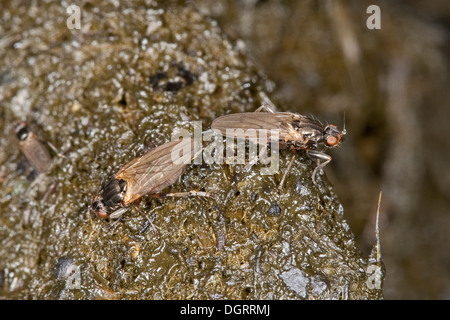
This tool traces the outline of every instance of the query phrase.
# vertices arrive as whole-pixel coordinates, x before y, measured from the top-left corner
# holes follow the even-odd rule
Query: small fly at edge
[[[51,161],[51,157],[49,152],[45,145],[40,141],[34,132],[30,130],[26,122],[22,121],[17,124],[14,129],[16,136],[19,141],[19,145],[21,150],[27,159],[30,163],[39,173],[43,173],[47,171],[50,167]]]

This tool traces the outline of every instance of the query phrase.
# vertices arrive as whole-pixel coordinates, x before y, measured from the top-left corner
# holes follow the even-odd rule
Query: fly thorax
[[[319,142],[321,141],[322,137],[322,132],[319,131],[312,128],[304,128],[303,132],[303,136],[305,143],[310,149],[314,149],[317,148]]]
[[[106,209],[109,213],[115,210],[120,207],[123,207],[123,201],[125,193],[126,193],[127,185],[126,181],[121,179],[116,179],[114,178],[108,182],[103,191],[102,196]]]

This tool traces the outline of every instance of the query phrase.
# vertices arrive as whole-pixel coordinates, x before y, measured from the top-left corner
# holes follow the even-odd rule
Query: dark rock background
[[[382,30],[368,30],[365,25],[368,2],[223,1],[178,3],[82,1],[81,30],[66,27],[68,1],[17,5],[14,1],[1,4],[0,137],[0,293],[3,298],[66,299],[266,299],[381,298],[381,290],[368,288],[369,253],[374,244],[374,224],[378,192],[383,189],[381,217],[382,252],[387,271],[383,291],[386,298],[448,298],[448,178],[446,168],[447,139],[448,61],[447,7],[443,4],[409,6],[399,2],[379,2],[382,14]],[[280,109],[307,114],[341,125],[344,111],[348,133],[344,145],[330,154],[334,157],[318,187],[312,184],[310,177],[314,164],[306,157],[300,154],[280,196],[275,190],[282,175],[261,176],[259,164],[246,173],[238,166],[190,166],[170,190],[179,191],[204,189],[217,195],[218,201],[190,198],[154,200],[148,196],[126,213],[123,220],[113,225],[92,216],[88,205],[100,186],[124,164],[152,147],[168,141],[174,128],[192,129],[192,120],[202,121],[205,130],[216,115],[255,110],[266,94]],[[27,120],[43,140],[52,143],[66,158],[55,156],[49,173],[36,175],[20,151],[12,129],[17,120]],[[80,288],[68,288],[67,276],[71,267],[80,268]],[[291,154],[282,151],[280,168],[285,168]],[[268,214],[276,204],[278,215]]]

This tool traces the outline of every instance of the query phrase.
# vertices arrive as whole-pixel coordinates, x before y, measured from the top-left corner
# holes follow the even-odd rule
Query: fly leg
[[[64,159],[68,158],[65,156],[57,150],[57,149],[53,144],[49,142],[45,142],[57,155],[57,156],[62,158]]]
[[[215,196],[207,192],[205,192],[192,190],[187,192],[167,193],[162,193],[152,194],[150,195],[156,198],[173,197],[198,196],[211,198],[215,200]]]
[[[266,109],[266,111],[273,112],[277,109],[273,102],[272,102],[264,92],[260,92],[260,94],[259,94],[262,100],[263,100],[262,105],[259,109],[263,109],[262,108]],[[264,106],[266,107],[263,107]]]
[[[108,229],[110,229],[120,221],[120,219],[126,211],[130,208],[126,207],[122,207],[112,212],[108,217],[108,219],[112,219],[111,220],[106,227]]]
[[[254,157],[250,157],[253,159],[249,159],[249,163],[245,165],[244,170],[246,172],[250,171],[251,167],[257,163],[260,157],[256,154],[255,153]],[[267,152],[267,145],[260,145],[260,149],[259,153],[260,155]]]
[[[294,162],[296,156],[295,149],[293,148],[291,148],[292,154],[293,152],[292,157],[284,174],[283,175],[282,179],[278,188],[278,191],[281,192],[282,190],[283,185],[287,175],[291,169]]]
[[[128,209],[128,207],[122,207],[112,212],[108,217],[109,218],[113,220],[119,220],[122,216]]]
[[[147,219],[146,220],[153,230],[154,234],[154,235],[159,236],[159,233],[151,219],[150,220],[149,216],[151,213],[152,212],[146,213],[144,213],[138,209],[138,210],[141,214],[143,216]],[[147,232],[148,224],[146,227],[144,223],[144,227],[142,229],[141,227],[140,233],[145,233]]]
[[[324,162],[318,164],[316,168],[314,169],[312,177],[314,185],[315,183],[316,185],[316,180],[315,178],[317,173],[323,169],[332,159],[332,157],[322,152],[317,151],[313,150],[309,150],[308,153],[309,155],[314,157],[318,159],[320,163],[320,160],[324,160]]]
[[[255,112],[261,112],[259,111],[264,110],[271,113],[274,113],[273,109],[265,102],[260,106],[260,107],[255,110]]]

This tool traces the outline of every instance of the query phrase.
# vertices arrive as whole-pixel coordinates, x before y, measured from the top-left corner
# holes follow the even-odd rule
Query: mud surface
[[[213,119],[222,114],[255,110],[274,87],[262,70],[249,60],[240,42],[230,42],[213,19],[206,18],[196,6],[136,2],[130,3],[86,2],[81,7],[81,29],[67,28],[67,5],[55,3],[34,5],[25,3],[17,7],[13,1],[2,5],[0,52],[1,137],[0,168],[0,240],[1,297],[8,299],[313,299],[381,298],[381,290],[373,287],[367,269],[370,259],[362,256],[344,216],[344,210],[325,175],[320,177],[317,185],[312,184],[311,175],[315,164],[300,152],[281,194],[276,189],[291,156],[290,152],[281,151],[280,171],[275,175],[262,175],[260,163],[246,172],[244,166],[214,165],[190,165],[169,191],[203,190],[215,194],[216,200],[197,197],[153,199],[149,196],[132,206],[119,222],[113,223],[94,217],[89,208],[92,198],[103,184],[123,165],[151,148],[170,141],[174,129],[193,130],[194,121],[200,121],[205,131]],[[38,175],[20,150],[14,131],[15,123],[24,119],[40,139],[54,147],[50,169]]]

